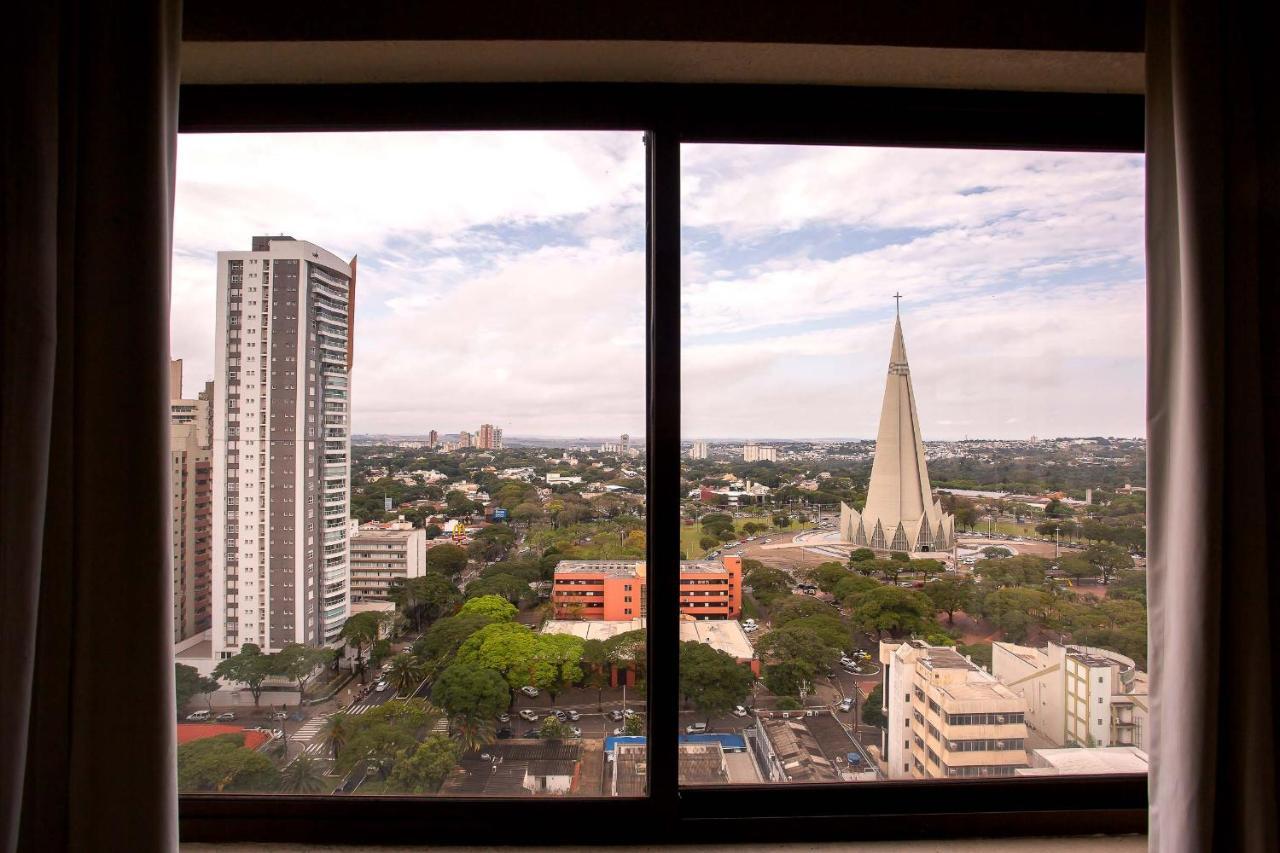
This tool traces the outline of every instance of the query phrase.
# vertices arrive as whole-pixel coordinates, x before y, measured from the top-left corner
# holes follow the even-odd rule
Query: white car
[[[200,710],[190,714],[185,718],[189,721],[208,721],[210,718],[210,712],[206,710]]]
[[[731,713],[737,717],[745,717],[749,715],[749,713],[745,707],[741,705],[736,705]]]
[[[852,711],[853,702],[853,698],[845,698],[838,705],[839,710],[846,713]]]
[[[839,659],[842,666],[853,665],[857,662],[852,658],[847,656],[843,656]]]
[[[569,737],[580,738],[582,734],[581,727],[569,725],[565,727],[564,731]]]
[[[581,713],[575,710],[569,710],[565,712],[569,721],[577,721],[581,719]]]
[[[698,722],[687,725],[685,729],[686,734],[699,734],[706,733],[707,729],[707,724],[704,722]]]
[[[527,685],[520,688],[520,689],[523,694],[531,698],[534,698],[538,696],[540,692],[538,688]]]
[[[224,712],[217,715],[216,720],[219,722],[230,722],[236,720],[236,715],[232,712]]]
[[[524,720],[534,722],[539,719],[539,715],[537,711],[530,709],[523,709],[519,711],[519,717]]]
[[[375,686],[375,692],[384,692],[388,686],[388,682],[385,680],[380,680]]]
[[[611,736],[617,737],[622,736],[626,733],[625,732],[623,727],[615,727],[611,732]]]

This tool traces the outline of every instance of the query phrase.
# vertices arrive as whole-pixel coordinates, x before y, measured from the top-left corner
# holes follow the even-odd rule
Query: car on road
[[[610,720],[615,721],[619,721],[623,720],[624,716],[622,710],[614,709],[609,711],[607,715]]]
[[[629,708],[623,709],[623,716],[627,719],[633,718],[637,715],[635,711]]]
[[[702,734],[707,732],[707,724],[704,722],[698,722],[696,723],[692,723],[686,726],[685,729],[686,734]]]
[[[531,729],[524,732],[521,737],[529,739],[535,739],[540,738],[541,735],[539,729]]]
[[[519,717],[524,720],[532,722],[537,721],[540,717],[537,711],[530,709],[521,709],[519,712]]]
[[[745,707],[741,705],[736,705],[731,713],[737,717],[746,717],[750,714]]]
[[[384,692],[388,686],[388,682],[385,680],[380,680],[375,686],[375,692]]]
[[[851,665],[852,664],[856,664],[856,662],[852,657],[846,656],[842,656],[840,659],[840,664],[843,666]]]
[[[565,712],[569,721],[577,721],[581,719],[581,713],[575,710],[569,710]]]
[[[851,673],[858,674],[861,672],[861,667],[857,662],[853,661],[847,663],[842,663],[842,668]]]
[[[191,713],[186,717],[187,721],[191,721],[195,722],[200,721],[208,721],[210,718],[210,712],[206,710],[202,710]]]
[[[224,712],[217,715],[216,720],[219,722],[228,722],[236,720],[236,715],[232,712]]]
[[[840,711],[848,713],[852,710],[853,700],[851,697],[846,697],[839,703],[838,707]]]
[[[273,712],[268,715],[269,720],[287,720],[287,714],[282,711],[279,712]]]
[[[520,688],[520,691],[525,695],[531,698],[537,697],[540,693],[539,689],[533,686],[527,685]]]
[[[550,715],[555,717],[559,722],[563,723],[568,720],[568,713],[562,710],[554,709],[550,711]]]
[[[611,732],[611,736],[622,736],[626,733],[623,727],[615,727]]]
[[[506,727],[499,729],[496,733],[496,737],[499,739],[508,739],[513,736],[511,728]]]
[[[506,723],[510,722],[511,718],[510,714],[504,712],[498,715],[496,719],[502,723]]]

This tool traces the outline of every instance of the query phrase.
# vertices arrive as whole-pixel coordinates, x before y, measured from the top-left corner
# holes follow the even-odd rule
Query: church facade
[[[897,317],[866,505],[861,513],[842,502],[839,528],[840,542],[881,551],[925,552],[950,550],[954,542],[954,516],[943,511],[940,502],[933,499],[900,321]]]

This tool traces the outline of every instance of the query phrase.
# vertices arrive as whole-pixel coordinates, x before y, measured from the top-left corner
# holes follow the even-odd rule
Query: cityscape
[[[644,794],[646,561],[643,444],[628,436],[557,447],[506,445],[501,427],[354,441],[350,431],[351,300],[358,268],[314,244],[282,236],[254,238],[250,252],[219,252],[217,377],[195,399],[173,399],[174,639],[178,666],[179,776],[183,789],[512,796],[632,796]],[[1144,530],[1144,448],[1141,439],[1089,438],[924,443],[901,322],[894,320],[878,435],[873,442],[687,441],[680,574],[682,724],[681,784],[827,782],[1145,771],[1146,716]],[[173,362],[171,382],[181,394],[183,362]]]
[[[1141,397],[1140,159],[1010,152],[794,151],[765,147],[686,146],[682,360],[680,564],[653,565],[647,547],[641,157],[626,135],[471,135],[427,137],[372,134],[368,154],[338,133],[293,149],[266,140],[240,152],[272,181],[296,177],[275,215],[299,230],[273,234],[252,200],[272,187],[242,184],[245,223],[235,222],[218,182],[180,181],[170,410],[179,789],[191,792],[524,797],[633,797],[647,794],[647,609],[679,608],[680,785],[828,783],[1145,772],[1147,758],[1146,457]],[[332,206],[302,167],[381,157],[373,175],[412,159],[403,187],[353,180],[348,206]],[[187,140],[204,180],[244,141]],[[679,601],[647,600],[649,572],[678,573]],[[856,178],[872,202],[826,193],[825,184]],[[446,153],[486,192],[471,194],[441,164]],[[395,216],[418,216],[420,232],[399,228]]]

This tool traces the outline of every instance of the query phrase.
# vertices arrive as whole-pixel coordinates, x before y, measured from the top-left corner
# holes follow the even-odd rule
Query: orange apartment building
[[[646,563],[642,561],[566,560],[555,568],[552,596],[556,619],[629,620],[646,615],[645,596]],[[740,557],[728,556],[718,561],[680,561],[680,613],[695,619],[736,619],[741,613],[741,585],[742,565]]]

